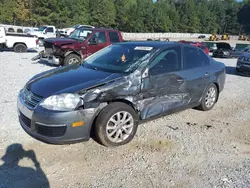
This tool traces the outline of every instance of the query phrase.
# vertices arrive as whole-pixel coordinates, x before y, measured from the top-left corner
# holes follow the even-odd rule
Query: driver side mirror
[[[43,34],[47,34],[47,30],[45,29],[43,32]]]
[[[142,74],[142,78],[147,78],[149,75],[149,68],[147,67]]]
[[[235,47],[231,47],[231,50],[235,51],[236,50]]]

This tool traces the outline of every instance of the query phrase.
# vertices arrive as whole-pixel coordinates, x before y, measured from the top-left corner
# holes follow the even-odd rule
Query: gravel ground
[[[17,93],[32,75],[54,68],[45,64],[34,63],[30,60],[36,53],[17,54],[13,52],[0,52],[0,61],[2,65],[0,77],[1,84],[0,105],[0,155],[0,188],[23,187],[28,183],[28,187],[34,187],[38,181],[48,182],[49,186],[44,183],[44,187],[62,188],[115,187],[146,187],[172,188],[193,187],[198,188],[221,187],[225,188],[244,187],[250,187],[250,115],[250,86],[250,78],[235,75],[235,69],[236,59],[219,59],[226,64],[228,73],[226,81],[225,90],[221,93],[220,98],[214,109],[208,112],[203,112],[191,109],[143,124],[139,128],[136,136],[132,142],[124,146],[116,148],[106,148],[92,141],[69,145],[48,145],[35,140],[28,136],[21,128],[18,122],[16,108]],[[34,155],[40,164],[38,167]]]

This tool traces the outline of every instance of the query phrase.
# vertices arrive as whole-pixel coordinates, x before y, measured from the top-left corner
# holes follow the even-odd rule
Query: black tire
[[[26,45],[22,44],[15,44],[14,48],[14,52],[19,53],[27,52],[27,48]]]
[[[138,125],[138,116],[135,111],[132,107],[124,103],[120,102],[114,102],[105,107],[100,113],[97,118],[95,122],[95,128],[94,130],[95,136],[100,143],[105,146],[110,147],[120,146],[129,143],[134,137],[136,133]],[[107,125],[109,121],[115,114],[120,112],[127,112],[133,120],[133,126],[132,126],[129,134],[127,138],[118,142],[114,142],[108,137],[107,130]],[[114,135],[115,137],[118,133],[116,131]],[[119,129],[118,126],[117,124],[116,129]],[[121,130],[123,134],[125,131]],[[121,125],[119,126],[125,126],[123,125],[125,124]],[[118,137],[119,139],[119,134]]]
[[[203,111],[208,111],[212,109],[216,103],[218,99],[219,95],[217,87],[215,84],[210,84],[206,89],[204,92],[203,96],[202,97],[201,104],[196,108]],[[209,107],[206,103],[208,92],[209,92],[212,87],[215,91],[215,99],[212,105],[210,106]]]
[[[240,69],[236,67],[236,72],[235,70],[236,75],[241,75],[241,73]]]
[[[78,64],[81,63],[81,57],[78,55],[74,54],[70,54],[64,58],[63,65],[66,66],[74,63]]]

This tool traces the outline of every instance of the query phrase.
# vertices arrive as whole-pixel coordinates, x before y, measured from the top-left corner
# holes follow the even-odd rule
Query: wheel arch
[[[81,54],[79,52],[72,50],[70,50],[66,52],[65,51],[64,58],[71,54],[73,54],[78,55],[81,59]]]
[[[218,83],[217,82],[213,82],[214,86],[215,85],[217,89],[217,94],[216,103],[218,100],[220,92],[220,88]]]
[[[19,44],[25,45],[27,49],[27,45],[25,43],[21,42],[17,42],[13,44],[13,48],[14,47]]]
[[[137,110],[136,109],[135,105],[130,101],[126,99],[115,99],[117,100],[108,101],[104,103],[102,103],[99,105],[100,109],[95,113],[95,116],[92,122],[91,129],[90,127],[90,132],[89,132],[91,137],[92,137],[95,129],[94,123],[95,125],[98,116],[104,108],[108,106],[108,105],[112,103],[119,102],[129,105],[131,108],[132,106],[132,108],[138,116],[139,119],[139,111]],[[101,105],[102,104],[104,105]]]

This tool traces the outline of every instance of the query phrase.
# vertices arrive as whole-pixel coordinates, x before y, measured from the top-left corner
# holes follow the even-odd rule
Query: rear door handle
[[[184,81],[184,79],[180,78],[178,78],[177,81],[179,83],[183,83]]]

